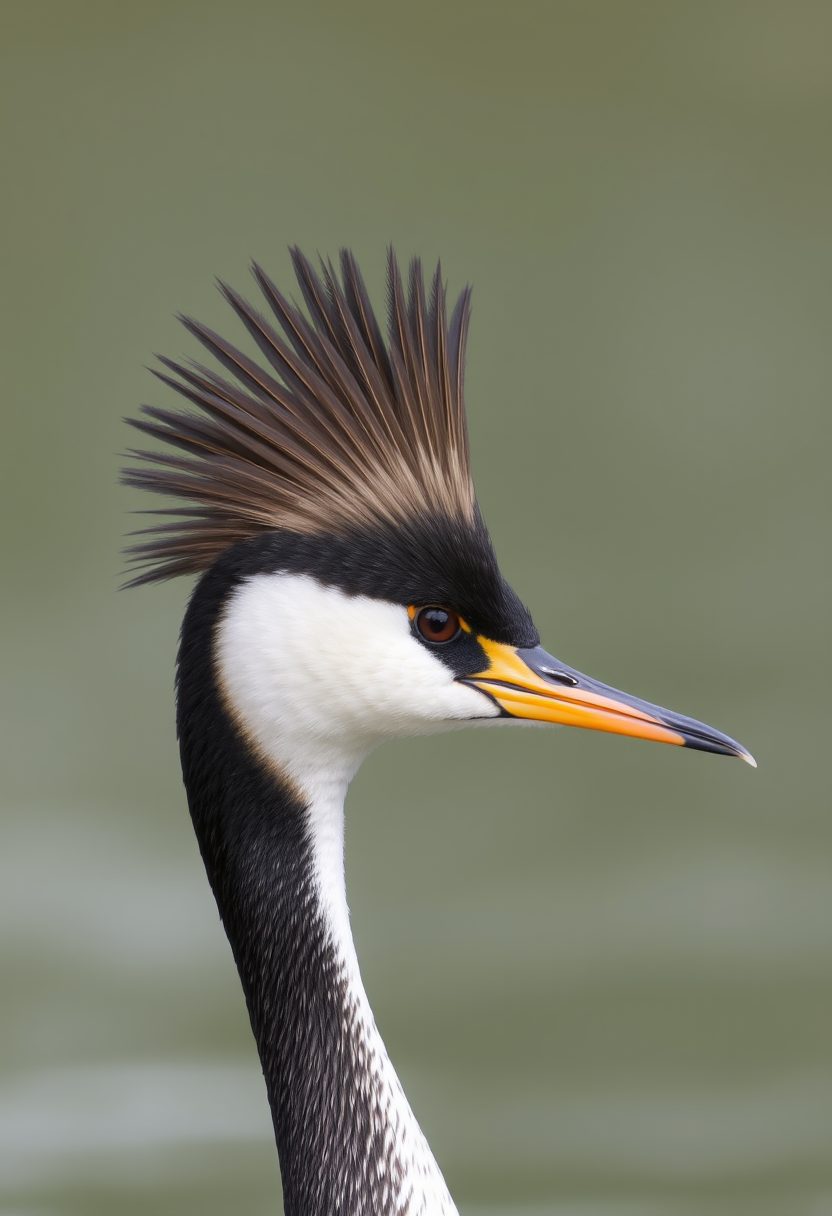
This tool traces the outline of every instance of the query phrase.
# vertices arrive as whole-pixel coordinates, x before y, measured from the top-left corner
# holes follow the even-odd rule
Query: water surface
[[[475,281],[468,395],[477,488],[506,574],[531,606],[547,647],[569,665],[725,729],[757,754],[759,771],[720,758],[571,731],[474,732],[384,748],[362,770],[348,799],[347,874],[358,952],[380,1028],[465,1216],[826,1216],[832,1212],[832,829],[829,781],[829,405],[832,386],[832,79],[827,66],[832,17],[825,5],[597,3],[309,6],[172,2],[127,5],[4,4],[0,42],[4,168],[2,255],[2,805],[0,809],[0,1215],[174,1216],[279,1212],[279,1182],[266,1105],[240,991],[187,820],[173,736],[172,669],[185,585],[117,594],[119,542],[138,500],[114,487],[125,412],[169,399],[142,369],[154,350],[196,353],[171,316],[179,308],[234,333],[211,282],[216,272],[243,289],[250,255],[289,285],[288,241],[330,254],[351,243],[380,299],[385,242],[443,263],[452,291]]]

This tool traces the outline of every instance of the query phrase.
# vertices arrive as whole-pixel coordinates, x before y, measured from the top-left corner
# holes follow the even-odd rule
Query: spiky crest
[[[139,533],[148,538],[128,548],[128,558],[138,569],[133,585],[206,570],[228,546],[261,532],[283,529],[306,534],[363,532],[429,514],[472,523],[477,508],[470,474],[463,394],[464,357],[470,310],[470,289],[463,290],[448,324],[445,290],[438,264],[427,299],[420,261],[410,262],[407,292],[392,248],[388,258],[388,338],[386,344],[353,253],[341,250],[339,277],[331,262],[322,262],[319,274],[296,247],[290,253],[308,315],[284,296],[256,263],[252,272],[281,330],[224,283],[219,287],[265,358],[269,371],[196,320],[181,316],[182,323],[234,378],[230,380],[195,362],[179,363],[160,357],[164,370],[153,373],[201,411],[175,411],[144,405],[142,418],[127,420],[140,431],[167,444],[176,451],[129,451],[140,463],[123,470],[125,484],[187,501],[187,506],[148,513],[174,517]]]

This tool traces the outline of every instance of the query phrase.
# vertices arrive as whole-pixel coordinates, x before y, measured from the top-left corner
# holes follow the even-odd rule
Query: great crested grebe
[[[383,740],[449,730],[473,723],[526,720],[587,727],[754,760],[742,746],[712,728],[586,678],[543,650],[529,612],[501,576],[470,478],[462,379],[471,294],[463,290],[448,324],[440,267],[426,293],[419,261],[410,266],[407,291],[391,250],[388,269],[389,317],[385,341],[353,255],[342,251],[339,272],[323,262],[319,272],[295,249],[291,254],[306,312],[285,298],[258,265],[253,272],[279,328],[223,284],[221,290],[263,355],[264,367],[200,324],[184,317],[184,324],[227,372],[164,360],[159,377],[197,409],[180,413],[148,406],[132,425],[170,449],[132,452],[139,462],[125,471],[126,483],[186,501],[128,551],[138,565],[133,584],[199,573],[182,626],[177,675],[177,721],[185,789],[202,856],[238,968],[264,1073],[279,1155],[287,1216],[379,1216],[456,1213],[445,1182],[406,1100],[374,1021],[363,987],[350,928],[343,871],[343,807],[347,788],[363,759]]]

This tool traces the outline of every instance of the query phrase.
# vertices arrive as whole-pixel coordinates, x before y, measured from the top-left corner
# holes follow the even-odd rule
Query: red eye
[[[436,643],[444,643],[455,639],[460,631],[460,621],[458,616],[452,611],[439,607],[425,607],[418,612],[415,618],[415,625],[420,635],[429,642]]]

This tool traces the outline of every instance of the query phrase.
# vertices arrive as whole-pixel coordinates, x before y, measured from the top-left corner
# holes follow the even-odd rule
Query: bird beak
[[[756,762],[747,750],[727,736],[700,722],[674,713],[598,682],[562,664],[540,647],[516,648],[480,637],[479,641],[490,661],[487,669],[477,674],[458,678],[462,682],[478,689],[490,697],[507,717],[580,727],[658,741],[741,758],[754,767]]]

